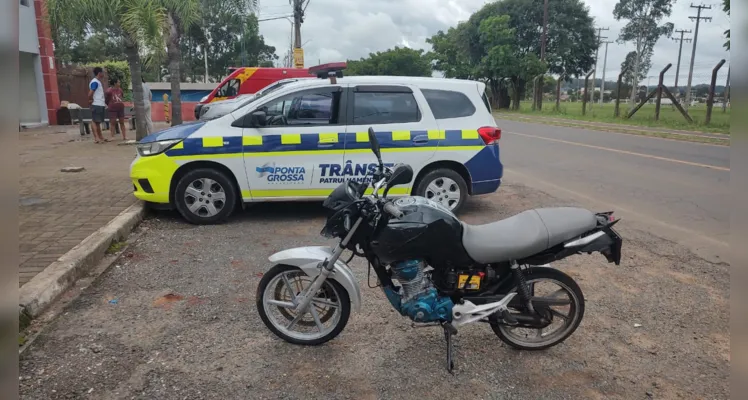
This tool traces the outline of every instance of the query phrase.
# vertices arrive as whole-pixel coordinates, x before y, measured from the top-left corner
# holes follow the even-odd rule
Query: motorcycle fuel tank
[[[412,259],[426,259],[433,268],[450,262],[457,265],[471,262],[462,245],[462,225],[455,215],[445,207],[440,204],[426,198],[414,196],[398,198],[394,203],[405,215],[399,219],[390,219],[387,225],[377,230],[371,243],[373,251],[382,263],[387,264],[397,261]]]

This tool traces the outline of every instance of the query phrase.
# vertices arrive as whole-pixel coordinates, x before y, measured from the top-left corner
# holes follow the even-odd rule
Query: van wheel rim
[[[199,178],[190,183],[185,190],[184,197],[185,203],[190,212],[200,217],[207,218],[212,217],[220,213],[225,206],[226,196],[224,189],[217,181],[207,178]]]
[[[459,185],[453,180],[447,177],[438,177],[429,183],[426,188],[424,195],[426,198],[439,203],[452,210],[459,204],[461,197],[461,193]]]

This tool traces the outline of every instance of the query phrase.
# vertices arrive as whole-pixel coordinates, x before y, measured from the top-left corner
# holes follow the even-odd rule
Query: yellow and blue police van
[[[492,115],[484,84],[476,81],[417,77],[354,76],[326,79],[305,79],[279,87],[217,119],[174,126],[143,138],[137,145],[138,155],[132,163],[130,173],[136,197],[147,202],[176,208],[185,219],[195,224],[209,224],[223,221],[238,207],[247,202],[286,201],[325,199],[340,183],[352,179],[364,183],[377,165],[368,143],[368,128],[373,127],[388,161],[394,164],[401,162],[412,166],[415,176],[411,184],[392,188],[390,195],[419,195],[438,202],[457,213],[469,196],[495,192],[500,186],[503,170],[499,155],[499,141],[501,134]]]

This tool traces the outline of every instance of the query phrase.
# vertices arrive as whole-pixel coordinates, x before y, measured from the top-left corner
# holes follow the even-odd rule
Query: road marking
[[[603,204],[615,211],[621,211],[630,215],[644,223],[650,222],[667,228],[685,233],[692,237],[697,238],[701,241],[706,242],[723,247],[729,247],[729,243],[707,236],[702,233],[686,228],[659,220],[649,215],[640,213],[619,205],[580,193],[579,191],[571,190],[538,178],[538,177],[525,174],[513,169],[504,168],[506,179],[506,172],[523,177],[525,181],[524,185],[532,186],[532,183],[537,183],[550,189],[561,191],[594,203]]]
[[[504,133],[539,139],[573,145],[623,154],[630,155],[659,160],[706,168],[724,171],[730,171],[730,168],[723,167],[680,160],[662,157],[646,154],[633,152],[611,148],[592,145],[571,141],[540,136],[514,132],[504,131]]]

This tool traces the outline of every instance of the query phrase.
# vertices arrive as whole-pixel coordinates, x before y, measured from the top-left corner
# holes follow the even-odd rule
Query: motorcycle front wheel
[[[345,327],[350,315],[351,305],[349,295],[345,289],[336,281],[329,279],[325,281],[320,289],[315,295],[310,306],[301,313],[294,310],[293,299],[309,286],[314,280],[297,267],[286,265],[276,265],[263,275],[258,287],[256,297],[256,304],[260,317],[267,328],[280,338],[290,343],[302,345],[320,345],[336,337]]]
[[[585,308],[585,302],[583,294],[577,283],[568,275],[554,268],[540,267],[532,267],[524,272],[531,297],[552,298],[557,305],[542,305],[533,303],[536,312],[540,313],[550,320],[549,324],[542,328],[526,328],[492,322],[491,326],[494,332],[503,342],[516,349],[525,350],[542,350],[557,345],[565,340],[577,329],[583,317]],[[523,314],[528,310],[514,310],[510,308],[510,313]],[[517,288],[515,287],[509,292],[517,292]]]

